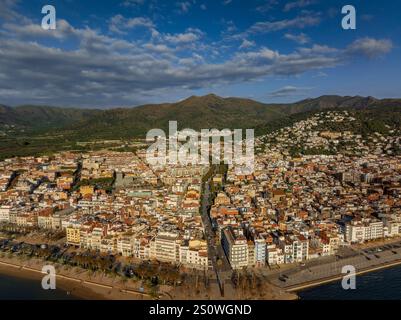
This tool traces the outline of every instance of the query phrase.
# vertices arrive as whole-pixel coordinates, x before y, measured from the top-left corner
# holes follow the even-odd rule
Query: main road
[[[206,240],[208,245],[208,253],[213,269],[216,273],[216,276],[219,283],[220,289],[223,295],[224,282],[231,277],[231,268],[223,249],[219,241],[216,241],[216,234],[213,229],[209,213],[211,207],[210,198],[210,182],[212,178],[211,176],[207,181],[204,182],[204,188],[203,188],[201,213],[203,225],[204,227]],[[220,266],[216,261],[221,261]]]

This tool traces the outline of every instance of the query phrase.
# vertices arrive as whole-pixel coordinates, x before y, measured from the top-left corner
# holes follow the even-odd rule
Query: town
[[[365,137],[355,135],[351,132],[335,132],[327,129],[328,123],[353,122],[352,118],[345,112],[321,112],[293,125],[256,138],[254,173],[239,175],[235,165],[149,165],[145,148],[130,153],[105,150],[86,152],[62,152],[47,156],[9,158],[0,163],[0,213],[1,231],[22,230],[59,234],[56,240],[72,250],[85,250],[121,256],[136,261],[158,261],[189,270],[212,271],[257,269],[269,271],[284,265],[293,265],[337,255],[340,249],[377,240],[401,237],[401,156],[397,153],[400,137],[398,131],[385,136],[378,133]],[[296,154],[302,145],[305,154]]]

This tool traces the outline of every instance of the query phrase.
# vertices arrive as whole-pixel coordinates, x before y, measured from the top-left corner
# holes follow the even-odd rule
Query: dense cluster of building
[[[0,171],[3,188],[0,194],[0,222],[14,224],[21,227],[37,227],[46,229],[65,231],[67,244],[87,249],[118,253],[124,256],[147,260],[152,259],[184,265],[193,268],[206,269],[209,265],[206,245],[201,218],[199,214],[202,177],[208,169],[207,167],[187,166],[170,166],[166,168],[149,168],[144,159],[145,153],[97,152],[84,154],[62,153],[49,157],[30,157],[10,159],[0,163]],[[112,184],[112,192],[107,192],[105,184]]]
[[[399,141],[399,137],[394,136],[386,137],[376,134],[377,139],[369,137],[367,142],[360,137],[348,132],[331,132],[324,129],[316,129],[329,121],[333,122],[354,121],[346,112],[328,112],[319,114],[263,137],[257,138],[256,149],[260,151],[255,160],[255,172],[251,175],[237,175],[233,165],[229,170],[224,186],[224,192],[218,193],[211,211],[211,215],[218,230],[227,256],[232,266],[238,268],[299,262],[324,256],[335,255],[341,246],[401,235],[401,156],[392,155],[393,143]],[[301,142],[305,148],[331,148],[337,145],[344,145],[352,140],[361,154],[357,155],[344,155],[340,152],[333,155],[314,155],[293,157],[289,152],[289,148]]]
[[[282,155],[268,156],[258,155],[256,169],[253,175],[241,176],[233,174],[233,167],[229,170],[223,191],[218,194],[211,210],[211,216],[221,234],[223,246],[232,265],[241,267],[258,265],[300,262],[304,260],[335,254],[340,246],[401,235],[401,157],[375,156],[352,158],[340,156],[311,156],[295,159],[286,159]]]
[[[319,114],[256,140],[256,153],[253,173],[243,173],[234,165],[230,165],[226,174],[214,175],[212,183],[220,186],[210,209],[210,219],[231,266],[235,269],[302,262],[307,260],[336,254],[340,246],[401,235],[401,156],[393,154],[394,144],[399,143],[399,137],[393,135],[388,137],[375,134],[367,140],[348,132],[336,132],[323,129],[325,121],[337,123],[354,120],[345,112],[328,112]],[[209,268],[208,246],[200,213],[203,178],[210,168],[204,165],[147,165],[145,150],[136,153],[126,152],[100,151],[81,154],[65,152],[49,156],[6,159],[0,163],[0,222],[25,227],[37,227],[65,232],[68,245],[145,260],[154,259],[199,269]],[[295,156],[288,152],[295,143],[302,143],[306,149],[346,147],[352,141],[349,147],[359,151],[358,155],[343,153]]]
[[[289,155],[302,151],[303,154],[330,154],[334,155],[340,153],[345,155],[354,156],[380,155],[384,154],[389,155],[396,155],[400,153],[401,137],[401,129],[385,126],[378,132],[373,130],[365,132],[362,130],[360,122],[347,111],[329,111],[315,114],[307,119],[295,123],[291,126],[282,128],[259,138],[259,141],[263,141],[263,147],[271,151]]]

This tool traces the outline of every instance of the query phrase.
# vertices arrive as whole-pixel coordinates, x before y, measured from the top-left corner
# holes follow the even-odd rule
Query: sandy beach
[[[137,300],[152,299],[149,295],[136,292],[134,288],[127,284],[120,283],[118,280],[100,275],[92,275],[84,270],[61,270],[60,266],[56,266],[57,277],[56,282],[57,288],[61,289],[80,299],[87,300]],[[21,261],[13,257],[14,258],[0,258],[0,274],[18,278],[23,278],[38,281],[39,286],[44,275],[41,271],[41,267],[45,264],[37,260]]]
[[[103,300],[107,298],[98,292],[84,286],[78,285],[74,281],[62,279],[57,279],[57,286],[64,291],[71,293],[72,296],[77,297],[77,299],[88,300]],[[14,267],[0,263],[0,274],[12,277],[18,278],[22,278],[37,281],[39,287],[43,276],[41,273],[29,270],[21,270],[20,267]]]
[[[105,276],[98,273],[94,275],[85,270],[77,268],[69,268],[65,271],[62,266],[55,265],[57,276],[57,288],[68,292],[74,297],[85,300],[151,300],[153,297],[145,293],[138,292],[138,283],[133,281],[124,281],[118,277]],[[219,300],[232,299],[283,300],[292,300],[297,299],[297,295],[272,285],[266,281],[262,287],[260,292],[250,292],[246,294],[235,289],[227,282],[225,297],[221,297],[217,284],[213,285],[207,291],[201,290],[194,290],[194,288],[185,284],[181,287],[174,288],[167,286],[160,286],[159,299],[164,300]],[[0,258],[0,274],[18,278],[24,278],[38,281],[38,287],[44,275],[42,274],[41,269],[45,262],[39,260],[33,259],[23,261],[13,256],[14,257]]]

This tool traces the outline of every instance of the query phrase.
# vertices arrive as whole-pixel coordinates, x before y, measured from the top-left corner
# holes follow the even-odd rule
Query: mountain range
[[[200,97],[194,96],[176,103],[169,103],[146,105],[130,108],[121,108],[105,110],[100,110],[27,105],[15,107],[0,105],[0,129],[12,126],[17,129],[11,132],[17,135],[21,133],[33,135],[42,134],[61,134],[66,136],[85,137],[85,139],[106,138],[124,138],[144,136],[148,130],[155,128],[167,130],[169,121],[174,120],[178,121],[179,129],[190,128],[197,130],[211,128],[221,129],[226,128],[253,128],[264,127],[273,121],[280,122],[294,115],[333,109],[340,109],[382,112],[401,110],[401,99],[385,99],[381,100],[370,97],[357,97],[324,96],[313,99],[308,99],[290,104],[267,104],[248,99],[236,98],[223,98],[212,94]]]

